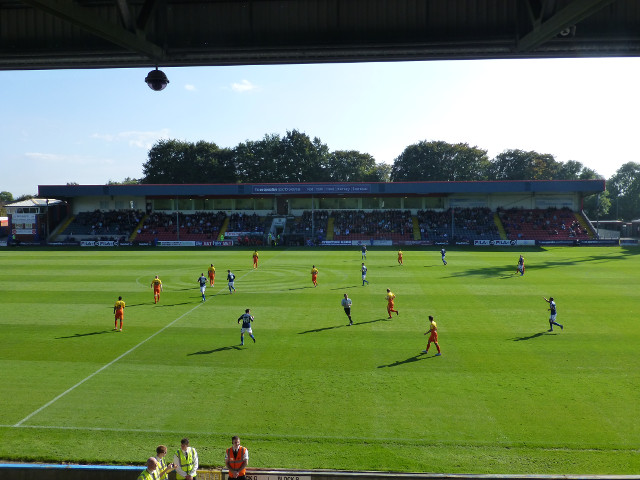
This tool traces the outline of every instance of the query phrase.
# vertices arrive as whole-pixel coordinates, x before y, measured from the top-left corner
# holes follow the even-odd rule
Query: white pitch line
[[[30,414],[12,426],[15,427],[20,427],[22,424],[48,407],[64,396],[72,391],[90,379],[132,352],[142,345],[156,336],[202,305],[204,303],[199,303],[191,309],[144,340],[99,369],[76,384],[60,394],[53,399]],[[253,269],[248,271],[239,278],[242,279],[253,271]],[[222,291],[218,291],[214,296],[218,295]]]
[[[13,426],[18,427],[35,415],[39,413],[54,403],[58,400],[78,387],[99,373],[129,354],[145,343],[153,338],[196,309],[202,305],[201,302],[190,310],[186,312],[141,342],[102,367],[79,382],[62,393],[21,420]]]

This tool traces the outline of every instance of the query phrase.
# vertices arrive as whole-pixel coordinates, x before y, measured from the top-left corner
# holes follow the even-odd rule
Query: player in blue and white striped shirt
[[[368,284],[370,283],[366,280],[367,268],[363,262],[362,264],[361,270],[362,276],[362,286],[364,286],[366,282]]]

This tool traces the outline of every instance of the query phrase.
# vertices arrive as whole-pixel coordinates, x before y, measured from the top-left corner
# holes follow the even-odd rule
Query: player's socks
[[[256,342],[256,340],[254,336],[252,334],[251,337],[253,340],[255,344]]]

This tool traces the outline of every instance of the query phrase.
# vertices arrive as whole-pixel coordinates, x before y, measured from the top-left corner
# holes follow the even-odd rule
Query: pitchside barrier
[[[247,469],[247,480],[640,480],[640,475],[514,475],[433,474],[417,473],[336,471],[328,470],[301,471],[285,470]],[[135,480],[145,466],[119,466],[89,465],[17,464],[0,464],[0,480]],[[197,473],[196,480],[228,480],[227,470],[201,469]],[[170,480],[175,480],[175,471],[168,475]]]

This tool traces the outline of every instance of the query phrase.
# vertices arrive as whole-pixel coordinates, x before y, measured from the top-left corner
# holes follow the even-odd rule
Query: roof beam
[[[146,55],[155,62],[161,62],[165,57],[165,51],[157,45],[121,27],[105,21],[84,8],[70,1],[42,0],[23,0],[24,3],[62,19],[88,31],[93,34],[128,50],[137,52]]]
[[[531,32],[522,37],[517,43],[516,51],[520,52],[526,52],[531,51],[553,38],[562,30],[578,23],[582,20],[590,16],[615,0],[575,0],[553,15],[545,21],[538,23],[536,22]]]

